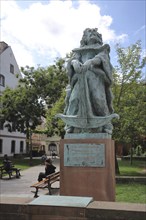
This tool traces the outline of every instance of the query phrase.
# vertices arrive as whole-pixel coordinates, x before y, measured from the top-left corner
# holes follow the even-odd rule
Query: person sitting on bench
[[[16,178],[19,178],[20,177],[20,173],[19,169],[16,168],[12,166],[12,161],[10,160],[9,159],[6,153],[4,156],[3,163],[5,171],[8,173],[11,171],[15,171],[16,173]]]
[[[49,158],[50,159],[46,159],[45,164],[45,172],[40,172],[38,178],[38,180],[39,182],[43,180],[43,178],[47,178],[45,177],[51,174],[56,172],[55,171],[56,167],[52,164],[52,160]]]

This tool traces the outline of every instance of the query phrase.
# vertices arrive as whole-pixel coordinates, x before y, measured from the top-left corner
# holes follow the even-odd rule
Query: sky
[[[101,0],[43,0],[0,0],[0,41],[6,42],[12,49],[19,67],[31,66],[38,67],[36,66],[46,67],[52,64],[58,56],[63,58],[75,48],[80,46],[80,42],[83,32],[87,28],[98,28],[98,32],[102,34],[103,42],[109,44],[111,48],[110,56],[112,65],[116,65],[117,57],[115,51],[115,44],[119,42],[122,47],[127,47],[139,40],[142,42],[143,54],[146,54],[146,0],[114,0],[116,1],[110,0],[107,1]]]

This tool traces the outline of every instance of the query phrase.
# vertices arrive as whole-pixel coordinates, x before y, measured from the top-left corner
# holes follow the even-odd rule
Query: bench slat
[[[60,180],[60,177],[56,177],[58,178],[54,178],[50,180],[47,179],[47,181],[46,179],[44,183],[44,181],[38,182],[32,185],[31,187],[36,187],[41,188],[45,186],[48,186],[48,182],[50,182],[51,185],[53,183]]]
[[[49,175],[45,178],[45,179],[30,186],[31,187],[37,188],[36,189],[36,191],[34,197],[38,197],[37,192],[38,194],[38,189],[41,189],[48,188],[50,196],[51,194],[51,185],[57,181],[61,180],[60,179],[60,171],[57,172]]]

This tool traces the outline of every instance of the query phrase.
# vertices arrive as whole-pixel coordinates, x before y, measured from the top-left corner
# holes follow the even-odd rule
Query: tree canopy
[[[29,126],[30,119],[33,123],[31,127],[34,130],[41,122],[41,117],[46,117],[46,112],[48,108],[52,108],[55,103],[60,97],[63,89],[66,85],[67,81],[67,77],[65,71],[65,59],[57,59],[55,64],[45,68],[38,67],[36,70],[34,67],[30,67],[26,66],[27,67],[21,69],[24,76],[20,81],[18,87],[14,89],[6,88],[1,97],[1,121],[6,122],[6,126],[8,127],[10,132],[12,130],[14,125],[18,131],[25,132]]]
[[[130,143],[134,146],[142,139],[142,136],[146,136],[146,82],[144,79],[144,68],[146,64],[146,57],[142,57],[141,41],[137,41],[136,43],[126,48],[123,48],[119,45],[116,46],[116,48],[118,59],[118,65],[114,69],[114,75],[113,73],[114,81],[113,86],[114,102],[114,106],[115,112],[120,115],[120,120],[114,123],[114,132],[113,136],[116,141]]]

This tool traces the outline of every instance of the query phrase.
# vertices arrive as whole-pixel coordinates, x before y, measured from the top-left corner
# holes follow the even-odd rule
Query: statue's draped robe
[[[80,117],[89,119],[95,116],[107,116],[113,113],[112,104],[111,102],[112,98],[111,91],[110,87],[112,82],[112,67],[110,63],[108,52],[104,52],[104,47],[98,54],[98,49],[87,49],[79,51],[80,55],[79,61],[83,64],[87,61],[91,59],[94,64],[90,65],[89,66],[86,71],[81,71],[80,73],[76,73],[71,63],[72,59],[69,62],[67,67],[70,79],[71,90],[67,109],[66,111],[66,115],[77,115]],[[96,59],[101,59],[101,65],[96,65]]]

